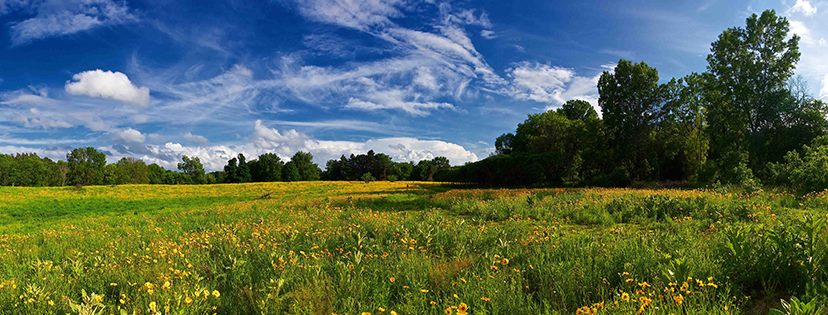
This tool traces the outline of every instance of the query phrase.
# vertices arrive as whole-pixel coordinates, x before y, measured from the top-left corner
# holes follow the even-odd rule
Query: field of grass
[[[0,188],[0,314],[80,313],[85,314],[333,314],[572,314],[611,313],[680,314],[761,313],[793,295],[806,302],[824,295],[828,276],[826,225],[828,195],[798,198],[782,194],[761,193],[744,195],[692,190],[562,189],[485,190],[426,183],[400,182],[351,183],[341,182],[306,182],[192,186],[108,186],[77,188]]]

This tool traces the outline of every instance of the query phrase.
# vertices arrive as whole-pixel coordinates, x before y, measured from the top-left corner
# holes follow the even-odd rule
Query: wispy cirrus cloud
[[[24,20],[12,23],[10,27],[11,33],[11,42],[13,46],[23,45],[40,39],[67,35],[89,30],[98,27],[122,24],[137,21],[137,18],[124,3],[111,0],[80,0],[58,1],[13,1],[9,4],[2,5],[6,12],[14,10],[32,11],[37,12],[34,16]],[[1,15],[4,10],[0,10]]]

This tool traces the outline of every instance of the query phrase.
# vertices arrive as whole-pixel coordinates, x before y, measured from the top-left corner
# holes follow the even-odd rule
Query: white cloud
[[[315,104],[327,104],[368,111],[385,110],[400,110],[413,115],[427,115],[434,110],[454,107],[446,99],[464,97],[472,81],[481,81],[487,90],[494,91],[507,82],[494,72],[474,46],[465,29],[466,25],[488,28],[492,26],[485,12],[470,10],[456,10],[447,3],[438,4],[424,3],[439,8],[439,19],[432,30],[406,28],[395,23],[392,19],[403,16],[404,11],[412,9],[399,1],[313,0],[299,2],[300,13],[312,20],[354,29],[383,40],[392,46],[395,56],[370,62],[352,63],[337,67],[300,66],[296,57],[284,58],[276,81],[294,97],[304,102]]]
[[[131,128],[128,128],[121,130],[114,133],[114,137],[119,140],[129,143],[143,143],[145,140],[145,136],[139,131],[135,129]]]
[[[188,132],[183,135],[184,139],[188,141],[197,143],[204,144],[208,143],[209,141],[206,137],[199,135],[193,134],[192,132]]]
[[[75,74],[72,81],[66,83],[65,88],[66,92],[73,95],[82,95],[99,98],[111,99],[141,106],[145,106],[149,104],[150,97],[148,88],[135,86],[126,75],[120,72],[105,71],[98,69]]]
[[[587,77],[577,75],[573,69],[537,63],[522,62],[507,70],[513,86],[511,92],[515,98],[545,103],[550,107],[558,107],[568,100],[579,99],[587,101],[597,108],[598,93],[597,84],[600,74]]]
[[[794,20],[789,20],[790,32],[797,35],[802,39],[802,43],[808,45],[814,45],[815,41],[810,30],[808,28],[802,21]]]
[[[821,99],[827,102],[828,102],[828,74],[826,74],[821,81],[821,85],[820,92],[819,94]]]
[[[317,21],[365,31],[375,27],[386,25],[391,23],[390,18],[402,15],[397,7],[403,1],[395,0],[299,0],[297,3],[301,13],[305,16]]]
[[[40,128],[44,129],[65,128],[69,128],[73,126],[72,124],[62,119],[58,114],[50,112],[42,112],[36,108],[31,108],[26,112],[18,112],[13,114],[13,119],[12,120],[27,128]]]
[[[135,21],[136,17],[132,14],[124,3],[120,3],[110,0],[85,0],[81,1],[58,1],[32,2],[36,9],[37,15],[31,18],[11,24],[11,39],[12,45],[21,45],[39,39],[77,33],[101,26],[121,24]]]
[[[795,4],[787,10],[786,14],[790,15],[796,13],[800,13],[806,16],[811,16],[817,13],[817,8],[811,4],[809,0],[796,0]]]
[[[7,105],[53,105],[59,103],[55,100],[50,98],[48,94],[48,90],[44,88],[33,90],[18,90],[4,93],[0,93],[0,104]]]
[[[386,153],[396,161],[418,161],[424,159],[431,159],[437,156],[445,156],[455,165],[478,160],[478,156],[457,144],[436,140],[424,140],[407,137],[399,137],[371,139],[364,142],[317,140],[295,130],[280,131],[266,126],[260,121],[255,121],[251,137],[247,143],[234,145],[188,146],[173,142],[168,142],[162,145],[149,144],[141,147],[129,146],[114,146],[101,148],[110,154],[111,161],[124,156],[133,156],[169,168],[174,168],[182,155],[199,157],[207,170],[220,170],[230,158],[242,153],[252,159],[264,153],[275,153],[287,160],[298,150],[313,153],[315,162],[324,168],[325,161],[345,155],[364,153],[370,150]]]
[[[494,31],[488,30],[482,30],[480,33],[481,36],[487,39],[492,39],[497,37]]]

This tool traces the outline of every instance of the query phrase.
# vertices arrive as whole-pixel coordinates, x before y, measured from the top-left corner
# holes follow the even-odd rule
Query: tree
[[[297,166],[293,161],[288,161],[282,169],[282,180],[290,182],[293,181],[301,181],[302,177]]]
[[[252,160],[249,164],[253,182],[268,182],[279,181],[281,180],[282,170],[284,163],[279,156],[273,153],[266,153],[259,156],[257,160]]]
[[[150,168],[141,160],[129,157],[124,157],[114,164],[112,164],[112,173],[113,179],[112,184],[146,184],[150,183]]]
[[[184,183],[195,184],[205,184],[207,180],[204,168],[199,158],[197,157],[193,157],[191,158],[185,155],[182,158],[182,162],[178,163],[177,167],[183,174]]]
[[[228,164],[224,167],[224,182],[231,183],[239,183],[250,182],[252,178],[251,172],[248,164],[246,161],[245,157],[241,152],[234,158],[228,160]]]
[[[766,163],[779,160],[784,153],[769,152],[769,145],[787,125],[787,117],[796,116],[802,109],[797,107],[786,86],[793,73],[800,56],[798,45],[799,39],[798,35],[789,36],[789,24],[786,18],[778,16],[770,9],[759,15],[754,14],[747,18],[745,28],[737,27],[726,29],[712,45],[710,53],[707,57],[708,71],[712,77],[709,93],[712,101],[708,110],[712,157],[715,161],[720,172],[719,178],[726,182],[739,181],[740,177],[753,176],[737,170],[745,170],[748,164],[753,171],[763,169]],[[792,144],[798,148],[804,143]]]
[[[495,143],[495,154],[508,154],[512,152],[513,148],[513,144],[515,137],[515,135],[511,133],[505,133],[496,138]]]
[[[604,125],[606,129],[611,157],[614,164],[626,169],[634,179],[651,179],[654,174],[652,157],[655,156],[654,147],[654,141],[652,132],[659,118],[662,96],[657,70],[642,62],[636,63],[626,60],[620,60],[613,72],[605,71],[601,76],[598,83],[599,97],[599,104],[602,110]]]
[[[290,162],[296,169],[298,173],[298,179],[290,179],[293,180],[299,180],[306,181],[319,180],[320,178],[321,171],[317,165],[313,161],[313,157],[312,153],[299,151],[300,152],[295,153]]]
[[[91,147],[73,149],[67,156],[69,183],[76,185],[95,185],[103,183],[104,166],[106,165],[106,157],[104,153],[98,151]]]
[[[170,184],[165,181],[165,174],[168,170],[165,169],[157,164],[153,163],[148,166],[148,180],[150,184]]]

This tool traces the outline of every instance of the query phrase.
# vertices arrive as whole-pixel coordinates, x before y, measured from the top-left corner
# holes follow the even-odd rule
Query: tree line
[[[416,180],[431,181],[437,172],[449,168],[449,159],[442,157],[420,161],[415,164],[411,162],[394,162],[388,155],[371,151],[366,154],[352,155],[348,158],[343,155],[340,159],[328,161],[326,170],[322,171],[318,165],[313,162],[313,154],[306,152],[297,152],[289,160],[285,161],[274,153],[265,153],[252,160],[247,160],[243,153],[229,159],[222,171],[206,172],[201,160],[197,157],[182,156],[181,161],[177,165],[177,171],[166,169],[154,163],[148,164],[141,160],[129,157],[124,157],[114,163],[106,164],[106,154],[92,147],[75,148],[66,155],[66,160],[53,160],[33,153],[7,154],[0,154],[0,186],[41,186],[143,184],[198,184],[330,180],[360,180],[364,181],[383,180]]]
[[[789,22],[769,10],[746,18],[746,26],[726,29],[711,46],[706,71],[660,83],[658,70],[643,62],[620,60],[613,70],[603,72],[598,83],[600,117],[590,104],[581,100],[569,100],[559,109],[531,115],[512,132],[496,138],[494,156],[441,173],[438,179],[500,185],[580,185],[625,186],[634,182],[663,181],[733,184],[755,187],[763,182],[791,187],[803,191],[828,189],[828,138],[826,138],[828,108],[825,103],[810,96],[803,81],[792,76],[800,56],[798,35],[789,36]]]

